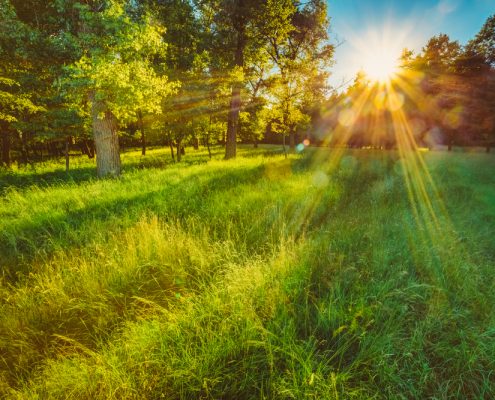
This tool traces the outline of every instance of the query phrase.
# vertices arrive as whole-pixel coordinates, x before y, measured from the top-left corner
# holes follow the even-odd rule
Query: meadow
[[[431,152],[403,154],[393,151],[328,149],[310,149],[286,158],[276,147],[241,148],[237,160],[222,161],[223,149],[217,146],[210,161],[206,152],[187,149],[182,164],[170,163],[167,149],[154,149],[144,158],[137,152],[122,153],[124,170],[122,178],[96,180],[93,161],[74,156],[69,174],[64,173],[62,160],[0,173],[0,398],[13,399],[495,399],[495,157],[490,154]]]

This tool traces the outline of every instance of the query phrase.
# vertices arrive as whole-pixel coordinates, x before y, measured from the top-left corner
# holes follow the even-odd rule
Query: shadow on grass
[[[45,163],[33,164],[33,166],[23,167],[17,172],[0,168],[0,195],[9,188],[20,189],[35,185],[39,187],[57,186],[65,184],[78,184],[96,179],[96,167],[94,160],[90,160],[83,156],[77,156],[73,158],[79,161],[75,164],[71,164],[69,172],[65,171],[65,161],[62,159],[53,159]],[[123,160],[122,170],[124,174],[137,169],[163,169],[171,166],[177,164],[171,157],[167,149],[159,148],[154,148],[145,156],[132,154],[136,149],[130,149],[121,153]],[[188,149],[187,153],[182,159],[180,164],[187,166],[205,164],[209,161],[209,156],[203,151]],[[223,152],[223,148],[216,146],[212,148],[212,158],[220,158]],[[46,171],[48,165],[50,170]],[[156,151],[161,151],[157,154],[156,155]]]
[[[65,171],[63,159],[58,160],[54,159],[48,162],[55,169],[46,171],[46,164],[33,164],[35,167],[25,167],[16,172],[0,169],[0,195],[9,188],[20,189],[32,186],[45,187],[69,184],[78,184],[96,179],[96,167],[93,160],[89,160],[82,156],[77,156],[78,161],[82,160],[89,165],[71,165],[69,172]],[[123,162],[122,169],[123,173],[144,169],[163,169],[179,163],[173,161],[167,148],[159,147],[148,149],[152,150],[145,156],[134,154],[135,149],[130,149],[122,152]],[[196,150],[189,148],[179,164],[187,166],[207,164],[210,158],[204,149]],[[251,158],[260,156],[270,156],[282,154],[282,149],[277,147],[261,147],[255,150],[244,146],[239,149],[240,156],[244,158]],[[212,159],[223,159],[224,151],[223,146],[211,146]]]
[[[290,175],[309,171],[311,163],[306,156],[291,160],[276,159],[272,162],[253,166],[210,170],[195,173],[177,183],[164,180],[159,186],[147,187],[143,185],[146,190],[135,193],[122,192],[112,199],[96,199],[80,210],[58,209],[58,216],[48,212],[40,214],[27,221],[13,219],[0,234],[0,267],[9,280],[16,280],[16,275],[22,275],[29,272],[32,259],[38,255],[50,256],[56,249],[83,246],[94,239],[91,233],[105,236],[112,233],[114,229],[124,228],[133,224],[146,213],[152,212],[165,221],[185,222],[192,217],[198,217],[217,230],[215,236],[220,239],[223,224],[238,220],[245,224],[249,232],[250,212],[255,213],[259,208],[272,205],[255,192],[257,182],[266,177],[282,182],[287,176],[284,167]],[[309,189],[312,183],[310,175],[307,190],[301,192],[304,199],[290,194],[279,200],[289,227],[296,236],[299,229],[312,230],[323,224],[329,213],[337,211],[337,204],[325,204],[332,201],[326,187]],[[365,174],[357,168],[353,172],[337,179],[342,189],[340,196],[345,199],[344,207],[348,207],[348,202],[361,196],[365,186],[371,184],[378,176]],[[277,222],[274,217],[268,221],[253,221],[252,225],[267,227]],[[243,233],[256,246],[260,232]],[[251,186],[240,192],[234,190],[243,185]],[[310,192],[314,197],[308,198]],[[270,178],[272,172],[275,176]],[[224,202],[218,200],[224,198]]]
[[[255,167],[216,171],[214,176],[208,171],[195,174],[186,179],[174,184],[164,181],[162,187],[142,192],[137,195],[122,193],[122,197],[108,201],[102,200],[78,210],[66,210],[62,215],[54,217],[53,214],[43,214],[31,221],[13,223],[0,233],[0,267],[9,280],[20,274],[28,272],[30,260],[38,253],[51,254],[56,248],[76,246],[89,242],[93,238],[83,235],[84,227],[93,221],[97,221],[101,232],[107,231],[105,226],[110,219],[118,227],[125,227],[135,222],[144,214],[151,211],[166,220],[181,221],[193,216],[204,214],[208,209],[208,200],[213,195],[220,196],[239,185],[254,184],[263,176],[264,167],[260,165]],[[238,201],[231,198],[225,201]]]
[[[249,147],[245,145],[241,147],[240,146],[239,151],[240,155],[245,158],[253,158],[261,156],[266,157],[278,155],[283,155],[284,153],[282,146],[265,146],[257,148]]]
[[[37,173],[35,169],[31,174],[24,173],[20,174],[15,172],[5,171],[0,172],[0,193],[4,192],[7,188],[14,188],[19,189],[35,185],[39,187],[43,187],[59,185],[70,183],[74,183],[79,184],[96,178],[96,172],[94,167],[88,167],[81,167],[70,170],[68,173],[63,169],[52,171]]]
[[[63,168],[45,172],[36,172],[36,169],[28,172],[17,173],[9,171],[0,171],[0,194],[10,188],[20,189],[35,185],[42,188],[52,186],[57,186],[67,184],[78,184],[97,179],[96,166],[82,166],[73,168],[66,172]],[[155,157],[146,158],[142,157],[125,162],[122,168],[123,174],[138,169],[163,169],[175,164],[172,160],[168,160]],[[205,164],[208,160],[195,157],[196,158],[187,159],[182,162],[185,165],[190,165]]]

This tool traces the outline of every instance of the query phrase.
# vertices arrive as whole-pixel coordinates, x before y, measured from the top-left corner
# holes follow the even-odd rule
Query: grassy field
[[[123,154],[124,174],[119,180],[95,180],[94,166],[88,159],[76,158],[68,177],[61,162],[0,174],[0,388],[0,398],[19,399],[495,399],[495,156],[487,154],[437,153],[403,154],[365,150],[347,151],[323,149],[290,156],[287,160],[274,148],[242,149],[237,161],[222,161],[219,147],[210,162],[205,153],[188,149],[184,164],[170,164],[167,150],[155,150],[145,157],[133,152]]]

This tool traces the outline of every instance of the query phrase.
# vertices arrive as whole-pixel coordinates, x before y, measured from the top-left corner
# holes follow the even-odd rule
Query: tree
[[[420,83],[421,91],[421,115],[429,130],[437,130],[441,133],[443,143],[447,145],[450,152],[454,144],[460,144],[463,140],[459,129],[460,117],[459,112],[462,106],[462,87],[463,83],[457,76],[459,58],[463,50],[457,41],[451,41],[448,35],[440,34],[430,39],[420,53],[411,64],[415,70],[421,73],[423,77]]]
[[[160,103],[162,98],[172,93],[177,84],[168,82],[163,68],[154,61],[167,49],[162,38],[164,30],[146,13],[141,10],[136,0],[96,0],[91,2],[74,0],[53,0],[48,2],[41,0],[10,0],[17,17],[29,30],[29,34],[24,36],[22,43],[29,60],[35,65],[32,82],[36,82],[38,87],[33,88],[34,98],[40,98],[44,104],[48,104],[49,117],[33,122],[31,136],[41,137],[41,132],[67,139],[67,129],[77,129],[79,134],[85,135],[85,124],[78,123],[80,115],[90,119],[97,153],[98,176],[120,174],[120,160],[118,146],[118,130],[126,124],[140,119],[141,113],[160,112]],[[88,140],[82,137],[81,143],[86,144]]]
[[[464,121],[464,128],[469,131],[471,135],[484,144],[488,153],[495,142],[495,15],[491,15],[485,23],[474,39],[468,42],[464,52],[459,61],[459,69],[466,84],[465,96]]]
[[[461,53],[461,45],[456,41],[451,41],[448,35],[444,34],[440,34],[431,38],[430,38],[425,47],[423,47],[421,54],[417,56],[417,66],[429,74],[437,76],[443,74],[456,71],[455,70],[456,63]]]
[[[197,92],[197,82],[190,81],[193,77],[192,70],[197,57],[204,53],[203,48],[203,32],[192,0],[135,0],[140,6],[138,15],[144,15],[148,13],[158,20],[167,29],[162,32],[162,38],[167,45],[163,53],[154,59],[155,66],[162,65],[170,79],[182,83],[174,99],[169,99],[162,103],[163,116],[158,123],[165,130],[169,145],[173,141],[183,141],[187,136],[188,130],[183,129],[186,124],[190,123],[189,118],[193,115],[192,111],[188,116],[186,110],[185,97],[192,99],[190,91]],[[144,140],[143,128],[141,129],[142,141]],[[138,125],[143,126],[138,120]]]
[[[325,90],[327,74],[324,69],[329,66],[333,53],[333,46],[328,43],[328,21],[325,1],[313,0],[303,3],[292,0],[277,1],[269,0],[261,11],[260,21],[262,21],[259,30],[261,36],[265,38],[267,43],[266,50],[270,58],[278,70],[273,86],[272,95],[275,100],[272,110],[280,115],[275,125],[276,129],[282,133],[285,147],[285,136],[289,136],[289,145],[291,149],[295,149],[295,134],[298,126],[307,124],[309,116],[305,112],[304,103],[309,104],[308,97],[315,96]]]
[[[246,100],[240,114],[240,118],[239,135],[242,140],[252,142],[256,148],[259,141],[263,136],[266,130],[267,124],[264,111],[267,105],[268,101],[270,81],[269,74],[273,67],[273,63],[271,63],[265,51],[261,48],[252,48],[250,54],[248,54],[248,64],[245,70],[245,77],[246,85],[244,90],[246,94],[245,96]]]
[[[0,18],[3,22],[0,26],[0,128],[2,151],[1,161],[5,166],[9,167],[11,163],[11,157],[10,152],[14,133],[18,132],[21,125],[29,117],[45,110],[43,106],[33,101],[33,94],[24,83],[30,79],[25,79],[32,74],[33,66],[29,61],[25,43],[30,34],[29,29],[18,19],[14,9],[8,1],[0,0]]]
[[[196,3],[203,16],[203,20],[211,41],[210,53],[220,56],[218,61],[231,79],[231,90],[227,124],[225,159],[236,158],[236,145],[239,128],[239,116],[242,104],[241,97],[241,92],[245,83],[243,77],[245,65],[245,54],[248,47],[253,46],[256,42],[253,30],[258,22],[259,11],[265,1],[259,0],[197,0]]]
[[[480,56],[484,63],[488,64],[491,68],[495,68],[495,14],[488,18],[481,29],[477,34],[474,39],[468,42],[466,48],[467,52]]]
[[[118,137],[119,124],[137,119],[140,112],[161,113],[161,99],[171,94],[179,84],[169,83],[166,76],[157,74],[152,63],[153,58],[163,50],[162,29],[154,23],[150,17],[144,16],[137,21],[130,18],[122,3],[109,0],[96,9],[83,4],[77,6],[84,31],[76,39],[83,50],[83,56],[67,68],[64,82],[66,96],[74,102],[83,103],[86,99],[90,104],[93,134],[96,148],[98,176],[118,176],[121,170]]]

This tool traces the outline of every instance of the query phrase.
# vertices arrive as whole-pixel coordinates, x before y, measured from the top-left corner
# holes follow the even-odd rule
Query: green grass
[[[218,147],[211,162],[203,151],[188,150],[184,164],[170,164],[167,151],[158,149],[141,158],[136,151],[123,154],[124,176],[117,180],[95,180],[94,163],[77,157],[68,176],[56,162],[0,174],[0,263],[3,273],[0,284],[0,397],[16,399],[407,399],[486,399],[495,398],[495,336],[495,157],[483,154],[426,153],[401,160],[395,152],[317,150],[285,159],[277,148],[241,149],[238,160],[225,162]]]

